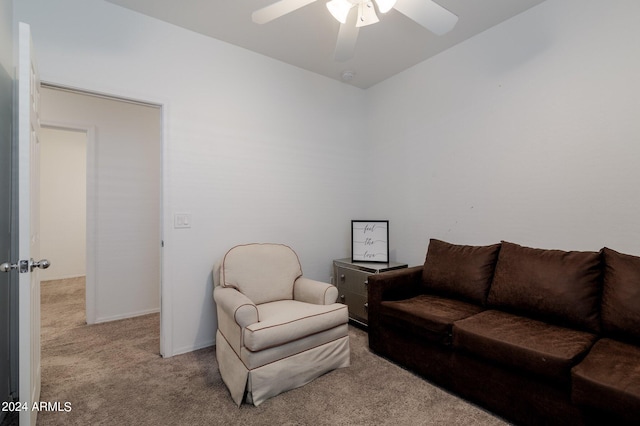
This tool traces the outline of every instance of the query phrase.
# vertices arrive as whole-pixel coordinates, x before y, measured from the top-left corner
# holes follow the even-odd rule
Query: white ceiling
[[[393,9],[384,15],[379,15],[380,23],[360,28],[354,57],[345,62],[336,62],[333,57],[339,24],[330,14],[325,6],[326,0],[320,0],[264,25],[254,24],[251,19],[252,12],[275,2],[277,0],[106,0],[112,3],[179,26],[250,50],[340,81],[344,71],[352,71],[355,75],[349,84],[362,88],[367,88],[530,8],[545,0],[434,0],[439,4],[458,16],[459,20],[452,31],[442,36],[437,36]]]

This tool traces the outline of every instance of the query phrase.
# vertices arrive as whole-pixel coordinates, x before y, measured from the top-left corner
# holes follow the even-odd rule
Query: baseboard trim
[[[105,317],[100,317],[96,318],[95,324],[108,322],[125,319],[137,317],[161,312],[159,307],[152,309],[141,311],[136,312]]]
[[[171,356],[175,356],[195,351],[201,349],[207,348],[215,345],[215,338],[206,341],[197,343],[193,345],[184,346],[173,351]]]
[[[49,277],[45,279],[41,279],[41,282],[52,281],[63,280],[67,279],[82,278],[86,276],[86,274],[79,274],[77,275],[68,275],[57,277]]]

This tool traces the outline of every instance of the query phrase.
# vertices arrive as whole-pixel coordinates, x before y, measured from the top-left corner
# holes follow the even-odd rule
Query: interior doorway
[[[90,324],[160,312],[161,264],[162,122],[161,106],[43,84],[41,102],[41,118],[47,133],[59,134],[69,140],[84,138],[86,166],[85,177],[85,212],[78,206],[72,217],[58,218],[65,227],[72,227],[71,221],[78,222],[78,214],[86,216],[84,258],[77,243],[82,231],[73,230],[76,243],[72,248],[71,241],[65,241],[65,247],[54,248],[51,256],[52,266],[43,280],[57,279],[78,276],[84,272],[86,278],[86,322]],[[69,164],[71,156],[82,155],[75,152],[68,157],[62,156],[55,169],[77,169],[81,168]],[[60,204],[69,194],[65,194],[53,199]],[[54,254],[60,257],[61,263],[53,261]],[[42,224],[53,219],[43,217]],[[68,203],[79,203],[76,198]],[[57,229],[63,234],[70,231]],[[84,271],[79,266],[84,263]]]
[[[83,130],[51,127],[43,126],[41,130],[40,169],[40,235],[41,253],[47,253],[48,258],[56,267],[40,271],[41,281],[56,280],[82,277],[86,276],[86,251],[87,171],[87,132]]]
[[[41,287],[41,338],[44,344],[50,333],[51,321],[46,314],[50,310],[53,303],[58,303],[65,312],[66,318],[74,318],[73,324],[66,324],[70,327],[86,324],[86,228],[87,194],[87,131],[43,126],[40,133],[40,245],[42,253],[47,253],[48,259],[55,267],[40,271]],[[75,303],[65,302],[67,298]],[[61,311],[55,315],[60,318]]]

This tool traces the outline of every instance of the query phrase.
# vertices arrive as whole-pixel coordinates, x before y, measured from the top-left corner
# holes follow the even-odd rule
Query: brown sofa
[[[640,258],[604,248],[599,252],[586,252],[534,249],[507,242],[486,246],[453,245],[439,240],[430,240],[425,265],[369,276],[369,345],[371,350],[421,375],[435,383],[517,424],[640,424]]]

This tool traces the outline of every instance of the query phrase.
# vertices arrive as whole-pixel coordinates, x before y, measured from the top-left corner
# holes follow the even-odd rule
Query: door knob
[[[16,263],[11,263],[7,262],[0,265],[0,271],[5,272],[9,272],[14,269],[18,269],[19,273],[24,273],[29,271],[29,261],[23,260],[21,260]]]
[[[0,272],[8,272],[13,269],[17,268],[19,266],[16,264],[11,264],[7,262],[0,264]]]
[[[30,269],[32,272],[34,268],[46,269],[50,266],[50,262],[46,259],[43,259],[37,262],[34,262],[33,259],[30,259]]]
[[[33,271],[34,268],[46,269],[50,266],[50,262],[46,259],[43,259],[35,263],[32,258],[29,261],[21,260],[17,263],[13,264],[8,262],[2,263],[0,266],[0,272],[8,272],[14,269],[18,269],[20,273],[25,273]]]

